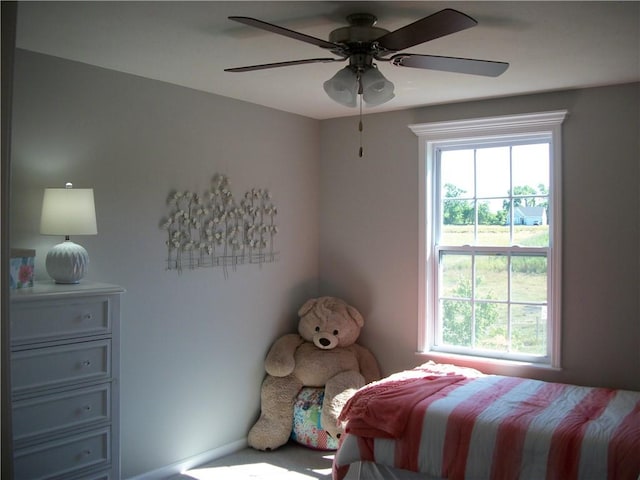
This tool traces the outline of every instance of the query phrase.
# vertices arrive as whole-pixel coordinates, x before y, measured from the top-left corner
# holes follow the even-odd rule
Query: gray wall
[[[321,148],[320,266],[321,288],[323,292],[342,296],[361,308],[367,322],[361,338],[376,354],[386,373],[417,365],[429,357],[417,355],[418,195],[418,139],[406,126],[411,124],[479,117],[566,109],[570,112],[563,125],[563,202],[562,371],[529,371],[525,373],[544,379],[640,390],[639,233],[640,83],[624,85],[446,105],[368,116],[364,118],[364,158],[358,159],[357,117],[322,121]],[[524,370],[494,367],[488,370],[496,373],[520,373]]]
[[[243,439],[258,412],[260,384],[264,375],[263,360],[270,343],[279,335],[296,330],[298,306],[318,292],[319,125],[317,121],[179,87],[20,50],[17,55],[13,126],[12,245],[37,249],[36,279],[47,279],[43,261],[49,248],[63,239],[38,235],[42,190],[73,181],[77,187],[94,187],[99,235],[75,238],[90,254],[91,264],[87,279],[120,284],[127,289],[122,308],[121,390],[123,478],[146,472]],[[221,268],[178,272],[165,270],[165,233],[157,226],[167,213],[166,200],[171,189],[204,192],[215,172],[228,175],[236,198],[252,187],[268,187],[278,208],[276,246],[282,255],[277,263],[239,267],[225,279]]]

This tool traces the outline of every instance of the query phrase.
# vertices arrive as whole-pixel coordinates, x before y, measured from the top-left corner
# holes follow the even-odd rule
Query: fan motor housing
[[[388,30],[374,26],[378,19],[374,15],[363,13],[348,15],[347,20],[350,25],[346,27],[339,28],[332,31],[329,36],[329,42],[347,45],[354,44],[366,44],[371,43],[389,32]]]

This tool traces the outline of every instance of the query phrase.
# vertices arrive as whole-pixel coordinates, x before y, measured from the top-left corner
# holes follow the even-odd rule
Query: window
[[[561,170],[560,126],[567,112],[553,112],[416,125],[409,127],[420,137],[420,306],[419,350],[430,353],[470,355],[476,357],[511,360],[558,367],[560,358]]]

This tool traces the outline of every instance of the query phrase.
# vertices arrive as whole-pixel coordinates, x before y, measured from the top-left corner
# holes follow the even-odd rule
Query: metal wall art
[[[274,249],[274,237],[279,232],[275,220],[277,209],[271,201],[271,193],[265,189],[250,189],[239,202],[234,199],[227,176],[215,174],[210,189],[201,195],[188,191],[172,191],[168,198],[169,216],[163,219],[161,225],[167,234],[166,246],[168,250],[167,269],[178,270],[223,266],[226,278],[229,266],[234,267],[244,264],[262,264],[276,261],[278,254]]]

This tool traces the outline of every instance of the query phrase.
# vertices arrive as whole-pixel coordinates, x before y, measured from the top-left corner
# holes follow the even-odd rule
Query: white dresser
[[[32,288],[12,292],[10,317],[11,325],[11,368],[14,450],[15,480],[57,479],[72,480],[120,480],[119,426],[119,364],[120,296],[125,292],[122,287],[106,284],[82,282],[75,285],[59,285],[52,283],[38,283]]]

